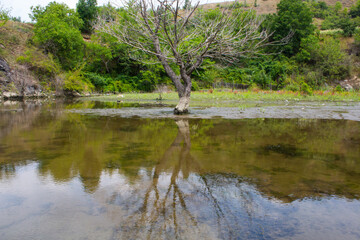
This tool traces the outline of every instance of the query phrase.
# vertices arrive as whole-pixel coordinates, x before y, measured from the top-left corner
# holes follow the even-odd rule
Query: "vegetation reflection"
[[[1,114],[0,123],[1,129],[0,178],[10,177],[15,170],[15,166],[23,164],[30,160],[39,162],[39,174],[44,177],[50,176],[57,182],[66,182],[77,177],[83,182],[85,191],[92,193],[98,188],[101,175],[106,172],[123,174],[131,183],[141,178],[139,172],[144,171],[153,174],[154,185],[161,173],[171,173],[173,178],[170,188],[178,198],[182,194],[175,182],[180,177],[186,179],[192,174],[199,176],[228,174],[241,177],[251,184],[255,184],[263,194],[286,202],[304,198],[337,195],[352,199],[359,198],[360,189],[358,185],[360,178],[359,158],[360,154],[360,124],[354,121],[291,119],[213,120],[191,119],[187,120],[151,119],[107,117],[92,116],[69,112],[64,109],[75,107],[61,103],[56,103],[48,106],[25,105],[5,111]],[[97,104],[87,102],[90,108]]]

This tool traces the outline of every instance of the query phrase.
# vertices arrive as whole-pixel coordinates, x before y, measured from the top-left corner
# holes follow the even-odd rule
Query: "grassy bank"
[[[252,101],[320,101],[344,101],[349,102],[356,101],[360,101],[360,92],[347,92],[325,91],[314,91],[312,95],[307,95],[300,92],[295,92],[282,90],[278,91],[266,91],[262,90],[248,91],[249,90],[242,91],[222,90],[224,91],[214,90],[209,90],[207,91],[196,91],[191,93],[191,101],[230,101],[239,101],[243,100]],[[160,100],[169,101],[178,101],[178,96],[176,92],[167,92],[165,93],[126,93],[118,95],[109,95],[94,97],[90,97],[93,98],[111,101],[119,100],[126,101]]]

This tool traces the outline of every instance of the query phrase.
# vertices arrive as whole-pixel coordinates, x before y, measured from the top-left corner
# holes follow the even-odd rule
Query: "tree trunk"
[[[175,108],[174,111],[175,114],[184,114],[188,113],[188,109],[190,101],[190,96],[182,96],[184,97],[180,97],[179,102]]]
[[[175,108],[174,110],[174,114],[184,114],[188,113],[188,110],[190,102],[191,86],[191,82],[185,87],[183,92],[178,91],[179,97],[179,102]]]

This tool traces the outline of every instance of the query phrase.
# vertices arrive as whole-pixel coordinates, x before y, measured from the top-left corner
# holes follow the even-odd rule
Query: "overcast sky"
[[[39,5],[42,6],[46,6],[46,5],[55,0],[0,0],[0,4],[3,8],[8,9],[10,9],[10,15],[15,17],[19,17],[20,16],[22,21],[30,21],[28,14],[31,12],[30,7]],[[79,0],[56,0],[56,2],[63,3],[67,4],[69,7],[74,9],[76,8],[76,4]],[[98,5],[100,6],[105,4],[109,2],[110,1],[108,0],[97,0]]]
[[[29,13],[31,12],[30,7],[39,5],[41,6],[45,6],[49,3],[53,1],[54,1],[67,4],[70,8],[74,9],[76,8],[76,4],[79,0],[0,0],[0,6],[3,8],[10,10],[10,15],[14,17],[18,17],[20,16],[22,21],[30,22]],[[97,0],[98,6],[101,6],[108,3],[108,2],[113,3],[120,2],[116,0]],[[201,3],[220,2],[226,1],[228,0],[200,0]],[[194,0],[195,3],[196,0]]]

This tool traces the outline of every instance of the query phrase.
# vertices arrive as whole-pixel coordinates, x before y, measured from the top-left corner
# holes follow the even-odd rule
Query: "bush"
[[[95,88],[93,84],[87,79],[85,78],[83,73],[82,70],[83,67],[82,67],[77,70],[72,72],[68,72],[68,74],[66,76],[64,83],[64,90],[74,92],[74,91],[79,93],[88,92],[92,92]]]
[[[331,38],[325,38],[324,42],[322,43],[320,48],[317,54],[317,64],[323,72],[324,76],[332,80],[339,80],[349,76],[350,74],[350,68],[351,64],[347,59],[346,55],[341,49],[339,40],[329,37]]]
[[[44,8],[38,7],[31,9],[33,10],[32,19],[37,21],[34,27],[34,43],[41,45],[46,51],[52,53],[58,60],[65,69],[70,69],[76,66],[83,58],[84,42],[79,29],[82,25],[82,21],[74,11],[64,4],[60,4],[52,1],[49,5]]]
[[[335,39],[331,37],[325,37],[322,43],[318,38],[314,36],[310,36],[302,41],[301,50],[297,55],[296,58],[299,63],[303,63],[308,64],[302,67],[304,73],[308,72],[306,78],[310,81],[306,81],[313,86],[317,85],[318,86],[325,82],[324,78],[331,80],[339,80],[349,76],[350,72],[351,63],[345,53],[341,49],[339,40]]]
[[[351,8],[349,14],[352,18],[355,18],[360,16],[360,0],[358,0]]]
[[[16,60],[19,64],[25,65],[39,77],[40,81],[46,81],[55,79],[55,77],[60,71],[60,67],[58,63],[54,60],[51,54],[46,55],[42,53],[39,49],[33,48],[30,49],[25,51],[23,55],[18,57]]]
[[[342,92],[345,90],[339,85],[337,85],[334,90],[337,92]]]
[[[341,17],[340,17],[336,15],[331,15],[327,17],[326,17],[322,24],[321,25],[321,29],[324,30],[334,29],[341,28],[340,23]]]
[[[343,35],[347,37],[351,37],[354,33],[356,28],[356,24],[348,17],[344,18],[343,17],[339,23],[340,28],[343,30]]]
[[[226,78],[224,73],[225,71],[226,70],[213,68],[214,69],[208,69],[199,73],[199,72],[194,73],[194,79],[196,79],[199,85],[204,88],[209,88],[211,87],[213,83],[221,82],[225,80],[223,79]]]
[[[312,14],[308,6],[301,0],[281,0],[277,6],[278,12],[272,20],[272,29],[275,31],[273,36],[273,40],[280,40],[289,35],[290,32],[293,32],[293,36],[290,41],[287,45],[283,46],[277,50],[282,50],[284,54],[288,56],[292,56],[296,54],[299,50],[302,39],[314,33],[315,27],[312,23]]]
[[[86,73],[84,73],[84,77],[90,81],[94,86],[97,91],[102,91],[104,87],[108,85],[111,80],[107,77],[99,74],[88,72]]]
[[[0,4],[0,27],[5,25],[7,21],[8,21],[10,17],[9,12],[9,10],[5,9],[4,10]]]
[[[323,75],[322,71],[321,71],[317,69],[315,70],[311,70],[306,73],[305,74],[305,79],[306,83],[313,87],[314,88],[321,86],[324,82],[325,84],[325,79]]]
[[[97,6],[97,1],[95,0],[79,0],[76,6],[77,13],[78,13],[84,24],[83,25],[80,30],[84,33],[90,33],[94,30],[93,29],[92,25],[95,20],[97,16],[97,9],[96,4]]]
[[[252,79],[252,83],[254,83],[261,87],[262,88],[267,88],[271,85],[272,81],[271,77],[268,75],[264,69],[258,71],[250,78]]]
[[[306,95],[312,95],[313,93],[312,89],[311,88],[307,83],[303,82],[301,82],[300,85],[301,92]]]
[[[291,91],[296,92],[301,90],[299,89],[301,89],[299,84],[295,82],[292,82],[285,86],[285,89]]]
[[[196,81],[192,81],[192,85],[191,89],[192,91],[196,91],[200,90],[200,88],[197,83]]]
[[[354,40],[355,44],[360,45],[360,30],[358,27],[355,31],[354,36]]]

